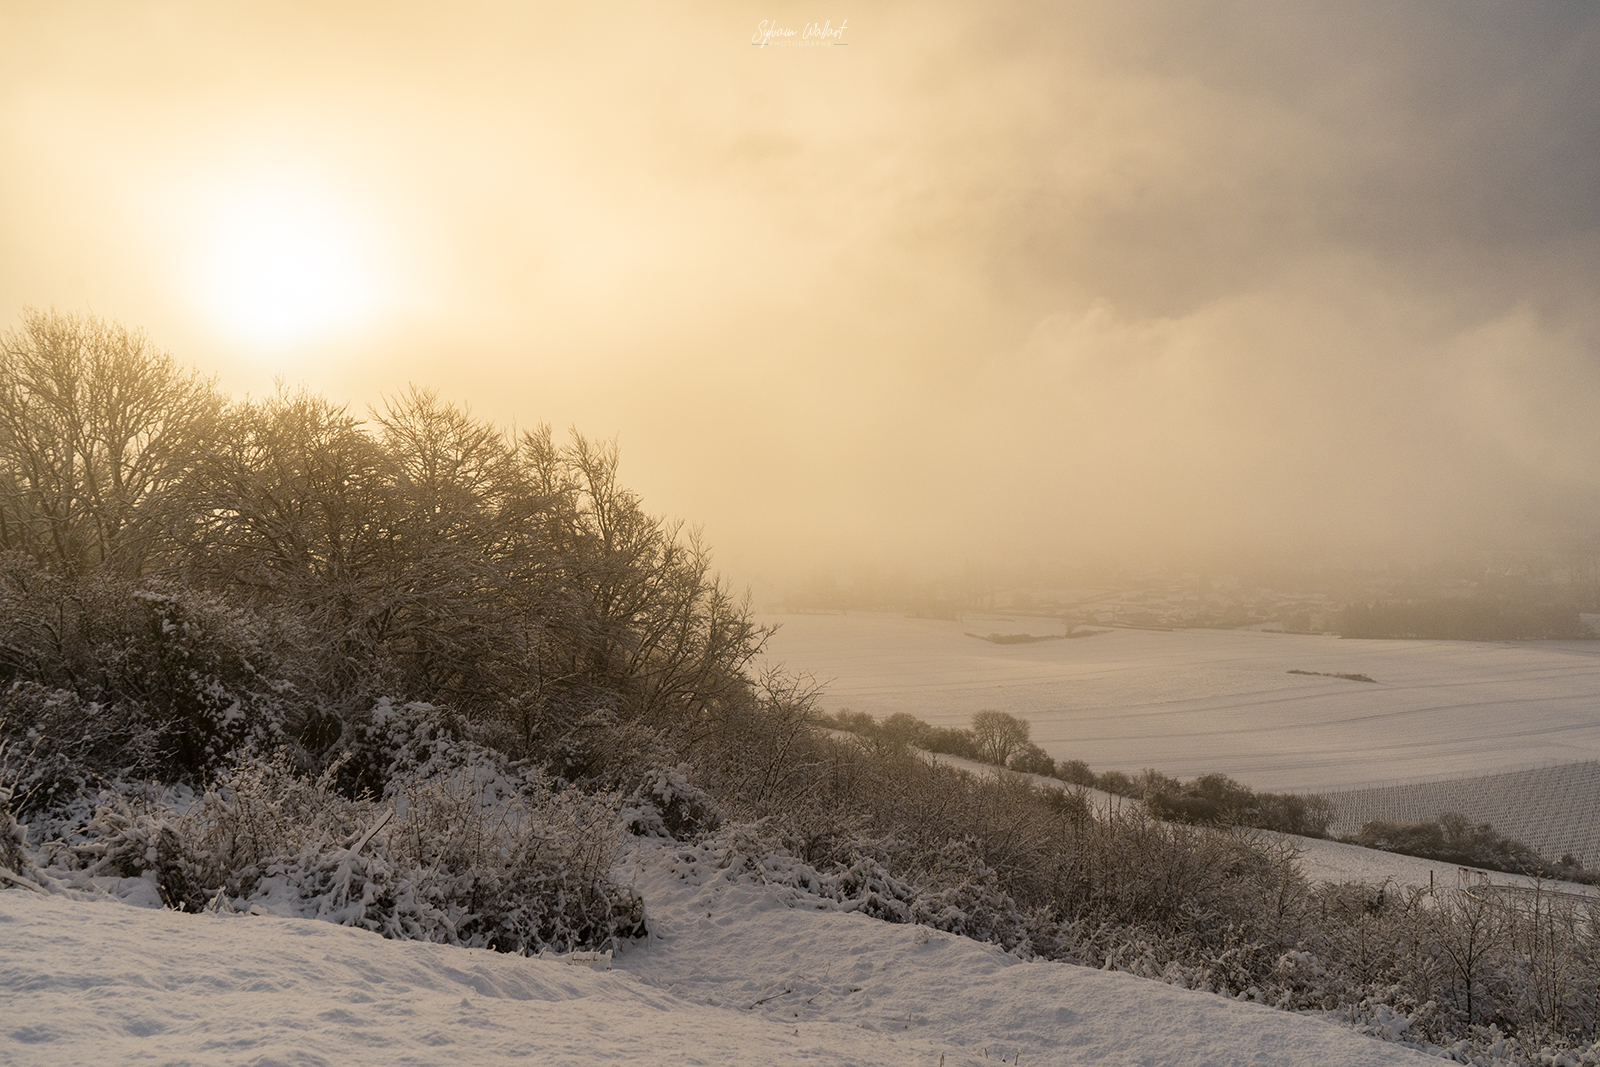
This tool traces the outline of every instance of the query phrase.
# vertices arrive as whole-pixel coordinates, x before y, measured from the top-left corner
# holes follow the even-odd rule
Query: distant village
[[[882,581],[844,584],[819,579],[791,592],[777,605],[784,610],[891,610],[952,620],[974,613],[1057,621],[1067,633],[1093,627],[1254,629],[1271,632],[1340,634],[1344,636],[1483,640],[1586,639],[1600,636],[1600,579],[1593,564],[1488,560],[1479,564],[1433,569],[1375,565],[1358,568],[1280,568],[1278,572],[1253,576],[1235,572],[1162,574],[1126,572],[1095,575],[1091,581],[1055,582],[1003,581],[971,570],[956,580],[922,584]]]

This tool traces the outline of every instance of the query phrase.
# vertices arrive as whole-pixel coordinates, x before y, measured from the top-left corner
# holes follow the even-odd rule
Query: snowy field
[[[1593,897],[1600,896],[1600,888],[1586,884],[1552,880],[1539,881],[1519,875],[1463,868],[1454,864],[1367,849],[1335,841],[1278,835],[1289,839],[1299,851],[1298,864],[1311,882],[1336,882],[1361,881],[1377,884],[1388,882],[1401,886],[1451,888],[1482,885],[1509,886],[1527,890],[1539,889],[1564,895]]]
[[[689,854],[644,844],[621,873],[638,883],[659,936],[607,963],[531,959],[382,938],[322,922],[248,915],[186,915],[114,901],[0,890],[0,1063],[19,1066],[171,1064],[319,1067],[323,1065],[685,1064],[974,1065],[983,1063],[1197,1065],[1396,1065],[1439,1061],[1328,1022],[1114,973],[1054,963],[1025,962],[964,938],[808,906],[815,899],[767,886],[727,884]]]
[[[1233,630],[1115,630],[1086,638],[998,646],[963,633],[1052,632],[1050,622],[982,615],[952,622],[871,613],[768,615],[758,621],[782,626],[769,645],[768,659],[827,682],[823,705],[885,715],[906,711],[938,726],[965,725],[979,709],[999,709],[1031,720],[1034,738],[1052,757],[1083,759],[1097,770],[1154,768],[1182,777],[1222,771],[1260,790],[1330,789],[1436,775],[1464,775],[1600,757],[1600,642],[1497,643],[1357,640]],[[1375,684],[1299,673],[1290,670],[1370,676]]]

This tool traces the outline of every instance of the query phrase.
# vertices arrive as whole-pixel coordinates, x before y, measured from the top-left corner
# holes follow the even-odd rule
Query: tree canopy
[[[717,577],[698,534],[651,514],[620,481],[618,448],[573,432],[562,442],[545,425],[513,435],[417,386],[392,395],[365,419],[320,395],[283,388],[263,399],[231,402],[138,333],[94,318],[32,311],[0,343],[0,583],[12,608],[0,660],[6,681],[58,685],[93,703],[123,708],[122,725],[196,775],[237,742],[241,717],[263,738],[296,746],[312,761],[353,744],[378,700],[446,706],[509,752],[552,760],[566,774],[599,773],[619,735],[695,737],[754,695],[744,670],[765,639],[741,600]],[[187,643],[181,655],[133,656],[162,643]],[[202,745],[173,738],[216,733]]]

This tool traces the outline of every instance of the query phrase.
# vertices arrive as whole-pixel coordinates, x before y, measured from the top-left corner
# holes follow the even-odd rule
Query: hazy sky
[[[0,322],[28,306],[90,311],[136,326],[236,394],[264,392],[278,374],[357,407],[416,381],[501,422],[547,422],[621,440],[625,478],[653,508],[700,524],[737,580],[769,583],[858,560],[909,567],[1166,551],[1509,544],[1597,527],[1600,498],[1600,11],[1591,1],[1386,0],[1015,4],[703,4],[679,8],[511,5],[0,3]],[[836,46],[753,47],[761,21],[802,32],[813,21],[846,27]]]

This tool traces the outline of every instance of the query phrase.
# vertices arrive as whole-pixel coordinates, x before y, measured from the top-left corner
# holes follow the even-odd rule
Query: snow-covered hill
[[[0,891],[0,1062],[17,1065],[134,1064],[304,1065],[693,1063],[974,1064],[1004,1060],[1026,1064],[1179,1064],[1370,1065],[1438,1062],[1329,1022],[1136,978],[1057,963],[1025,962],[964,938],[817,907],[815,898],[774,886],[730,883],[695,851],[642,843],[618,872],[642,891],[656,936],[650,943],[630,946],[613,962],[531,959],[382,938],[322,922],[249,915],[187,915],[101,898]]]
[[[999,645],[966,637],[965,631],[1025,628],[1022,620],[963,623],[854,612],[840,615],[770,615],[758,621],[782,626],[766,647],[766,661],[809,673],[827,684],[821,701],[827,711],[846,707],[881,718],[904,711],[937,726],[966,726],[974,712],[992,707],[1031,721],[1034,741],[1057,759],[1083,759],[1097,770],[1154,768],[1181,778],[1224,772],[1258,790],[1328,790],[1436,775],[1468,775],[1600,757],[1600,720],[1592,713],[1600,693],[1600,642],[1477,642],[1345,640],[1327,636],[1214,630],[1158,631],[1118,630],[1083,639]],[[1373,684],[1329,675],[1364,674]]]

